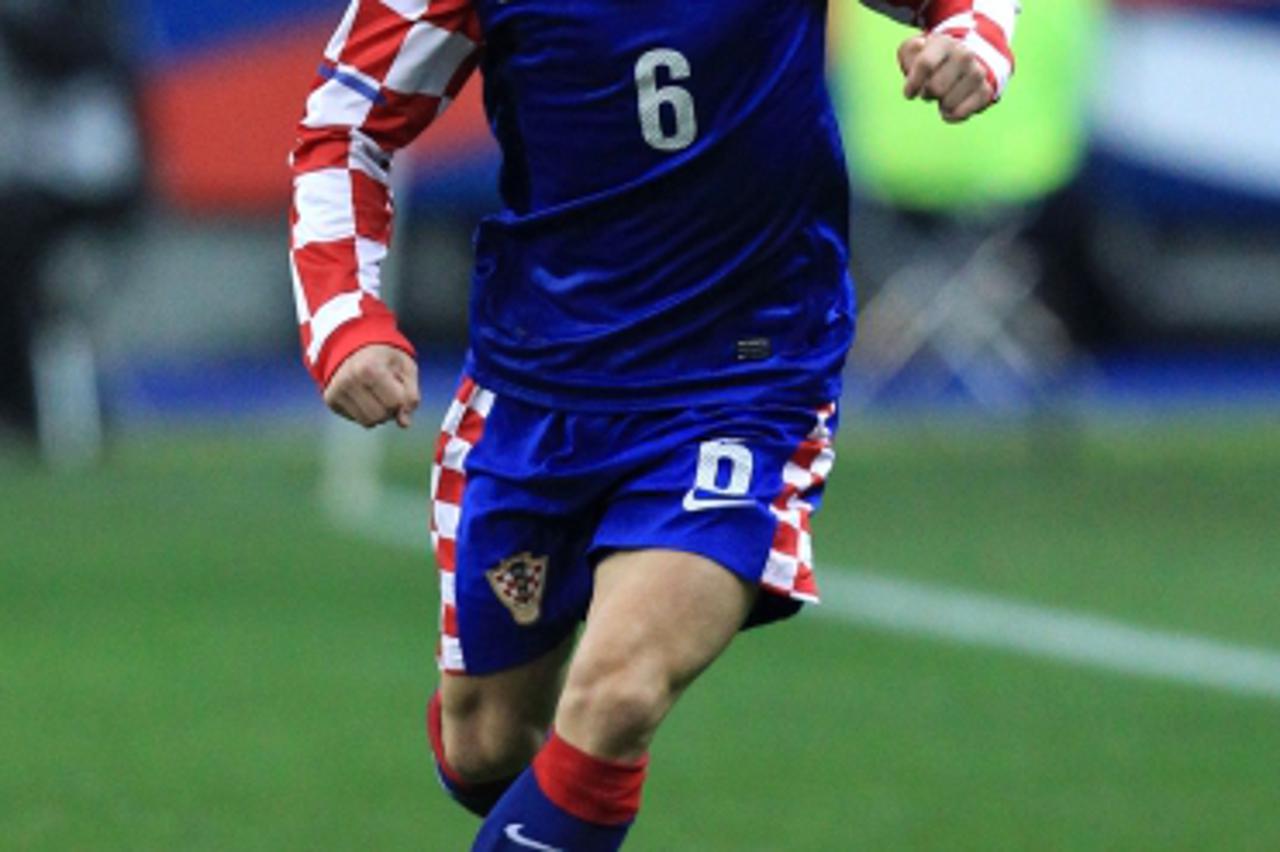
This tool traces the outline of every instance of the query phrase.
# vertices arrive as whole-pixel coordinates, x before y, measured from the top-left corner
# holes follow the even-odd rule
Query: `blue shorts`
[[[444,672],[479,675],[515,667],[545,654],[576,630],[591,600],[594,567],[612,551],[660,548],[701,554],[764,590],[745,627],[794,614],[803,602],[818,600],[811,558],[810,515],[817,508],[834,459],[831,439],[837,421],[834,403],[814,409],[723,406],[637,413],[581,413],[547,409],[491,392],[465,375],[447,414],[436,450],[432,479],[431,533],[440,570],[442,617],[438,662]]]

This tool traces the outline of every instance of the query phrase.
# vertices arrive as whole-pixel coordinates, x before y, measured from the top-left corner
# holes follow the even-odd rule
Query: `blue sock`
[[[553,734],[531,764],[486,817],[471,852],[518,852],[532,849],[541,852],[612,852],[619,849],[637,813],[648,758],[632,763],[619,763],[592,757]]]
[[[460,778],[445,760],[442,735],[442,710],[439,692],[433,694],[428,706],[427,724],[428,736],[436,763],[437,777],[445,791],[460,805],[477,816],[485,817],[516,779],[515,777],[482,783],[469,783]]]

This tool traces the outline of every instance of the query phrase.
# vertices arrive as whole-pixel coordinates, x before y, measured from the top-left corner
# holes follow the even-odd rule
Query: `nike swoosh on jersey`
[[[751,498],[701,498],[697,496],[696,489],[690,489],[685,495],[682,502],[682,506],[685,511],[693,512],[721,508],[748,507],[754,505],[755,501]]]
[[[563,850],[527,837],[523,835],[524,823],[510,823],[504,828],[504,833],[508,839],[520,846],[542,852],[563,852]]]

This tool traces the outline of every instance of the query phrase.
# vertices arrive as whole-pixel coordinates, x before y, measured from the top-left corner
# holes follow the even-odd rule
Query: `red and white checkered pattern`
[[[506,570],[495,575],[501,590],[500,596],[518,604],[527,604],[540,598],[545,578],[545,562],[538,562],[530,559],[515,566],[509,566]]]
[[[761,582],[766,590],[801,600],[813,602],[818,601],[818,591],[812,567],[813,563],[810,518],[813,508],[809,499],[828,477],[835,459],[831,431],[827,423],[836,411],[834,403],[816,411],[816,425],[783,468],[783,488],[769,507],[779,521]]]
[[[439,570],[441,606],[441,632],[437,658],[441,670],[452,673],[465,673],[465,664],[457,626],[455,573],[457,563],[456,542],[463,495],[466,483],[465,462],[470,451],[482,436],[486,420],[495,400],[494,394],[478,385],[469,377],[465,376],[446,414],[437,444],[432,472],[430,532]]]
[[[510,611],[517,624],[524,625],[535,623],[539,617],[545,585],[548,556],[535,557],[531,552],[526,551],[503,561],[485,573],[493,590],[499,599]]]
[[[328,46],[309,96],[291,161],[294,178],[294,202],[291,217],[291,269],[305,364],[322,387],[348,354],[369,343],[387,343],[412,353],[412,347],[398,331],[392,314],[379,297],[379,275],[391,235],[392,203],[387,180],[393,152],[412,141],[447,107],[476,66],[481,33],[471,0],[353,0]]]
[[[989,82],[997,98],[1003,93],[1014,70],[1014,62],[1011,46],[1020,5],[1018,0],[862,0],[864,5],[906,23],[913,23],[931,32],[943,33],[964,43],[986,68]]]

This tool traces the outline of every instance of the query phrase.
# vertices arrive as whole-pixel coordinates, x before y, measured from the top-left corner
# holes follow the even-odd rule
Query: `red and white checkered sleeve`
[[[1017,0],[862,0],[864,5],[906,23],[917,25],[931,33],[941,33],[957,39],[966,45],[981,62],[997,99],[1002,95],[1014,71],[1014,58],[1011,47],[1020,4]]]
[[[328,46],[311,90],[290,159],[294,188],[291,215],[291,271],[305,364],[322,388],[349,354],[370,343],[390,344],[413,355],[412,346],[399,331],[393,314],[379,297],[381,265],[391,238],[392,201],[388,183],[392,154],[412,141],[447,107],[476,67],[481,37],[471,0],[352,0]]]

